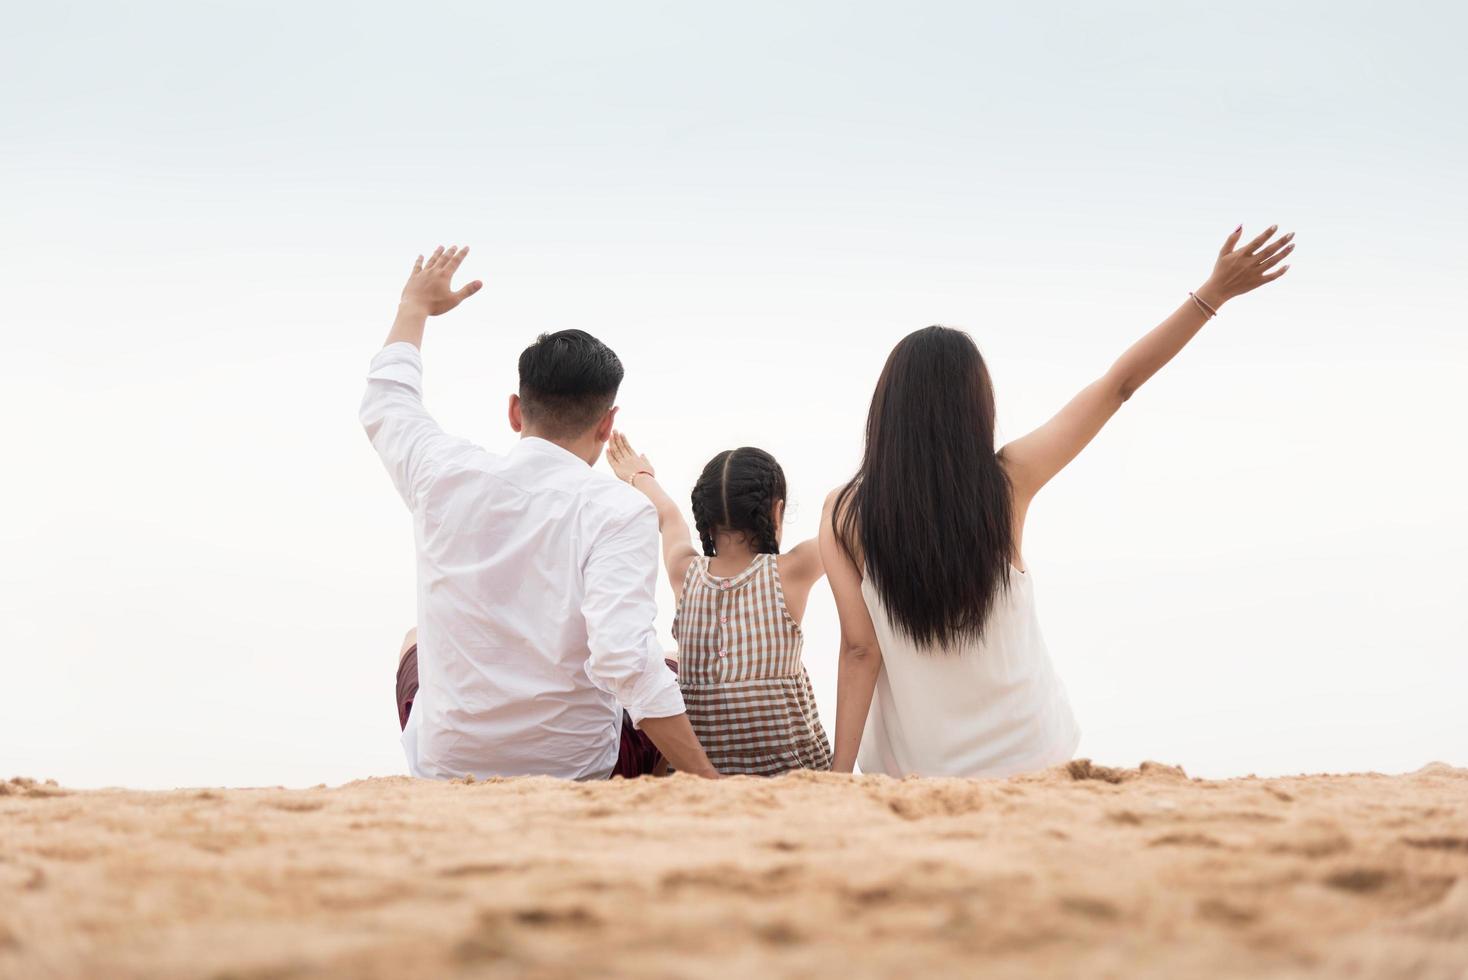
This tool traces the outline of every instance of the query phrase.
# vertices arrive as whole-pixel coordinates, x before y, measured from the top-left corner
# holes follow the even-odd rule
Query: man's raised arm
[[[403,290],[398,311],[384,348],[374,357],[358,417],[403,499],[412,509],[447,455],[467,444],[444,433],[422,403],[422,366],[419,351],[427,318],[447,312],[483,286],[477,279],[454,292],[450,279],[469,250],[439,247],[426,262],[420,254]]]

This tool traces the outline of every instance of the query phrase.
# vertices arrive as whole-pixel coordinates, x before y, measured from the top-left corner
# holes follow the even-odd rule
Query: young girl
[[[723,451],[707,463],[692,492],[692,507],[704,554],[695,552],[688,527],[671,497],[662,489],[646,456],[635,453],[622,433],[614,433],[606,449],[614,473],[645,494],[657,508],[665,566],[678,603],[673,630],[679,649],[679,677],[688,717],[714,768],[724,774],[773,775],[796,768],[829,770],[832,756],[801,657],[803,638],[800,624],[812,586],[825,575],[817,540],[812,539],[779,554],[787,486],[781,466],[767,452],[749,447]]]
[[[974,340],[961,331],[933,326],[910,335],[895,347],[879,379],[867,422],[865,456],[855,477],[828,497],[819,538],[841,624],[834,769],[894,775],[1001,776],[1065,762],[1075,750],[1079,733],[1063,686],[1054,671],[1039,628],[1032,581],[1020,548],[1029,507],[1036,494],[1080,452],[1140,386],[1167,363],[1230,300],[1283,275],[1294,235],[1273,238],[1274,227],[1240,247],[1241,227],[1227,237],[1208,279],[1180,302],[1169,317],[1125,352],[1099,380],[1084,388],[1045,425],[995,451],[995,394]]]

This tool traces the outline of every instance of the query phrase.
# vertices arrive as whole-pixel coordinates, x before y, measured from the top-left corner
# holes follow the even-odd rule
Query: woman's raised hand
[[[472,281],[456,291],[451,286],[452,277],[469,252],[469,246],[459,248],[452,246],[446,250],[440,245],[426,261],[422,255],[418,256],[401,296],[401,306],[423,315],[434,316],[448,312],[479,290],[483,284],[478,280]]]
[[[1206,283],[1197,290],[1197,295],[1215,308],[1228,300],[1280,278],[1290,267],[1285,265],[1274,268],[1294,250],[1294,232],[1275,238],[1278,225],[1270,227],[1242,247],[1238,245],[1242,232],[1242,225],[1229,235],[1221,248],[1212,273]]]
[[[646,456],[635,452],[622,432],[614,430],[608,442],[606,452],[609,464],[617,477],[630,484],[637,474],[643,472],[655,476],[654,468]]]

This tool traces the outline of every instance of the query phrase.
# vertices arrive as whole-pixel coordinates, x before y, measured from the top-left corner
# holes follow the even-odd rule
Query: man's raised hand
[[[401,307],[426,316],[436,316],[448,312],[482,288],[483,283],[478,280],[471,281],[456,291],[451,286],[452,277],[470,251],[468,246],[461,248],[452,245],[447,250],[440,245],[426,261],[422,255],[418,256],[401,296]]]
[[[450,247],[446,250],[440,245],[426,261],[420,254],[415,262],[409,278],[403,289],[396,317],[386,341],[387,345],[406,343],[421,348],[427,318],[448,312],[482,288],[482,281],[474,280],[455,291],[451,286],[452,277],[469,252],[469,248]]]

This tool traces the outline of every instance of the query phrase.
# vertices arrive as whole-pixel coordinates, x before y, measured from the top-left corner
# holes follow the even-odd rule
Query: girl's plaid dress
[[[724,774],[772,775],[798,768],[828,770],[832,762],[829,743],[818,714],[809,679],[801,658],[804,635],[785,607],[776,554],[761,554],[741,573],[724,579],[710,575],[708,557],[695,558],[686,575],[672,631],[679,646],[679,679],[689,719],[713,766]]]

